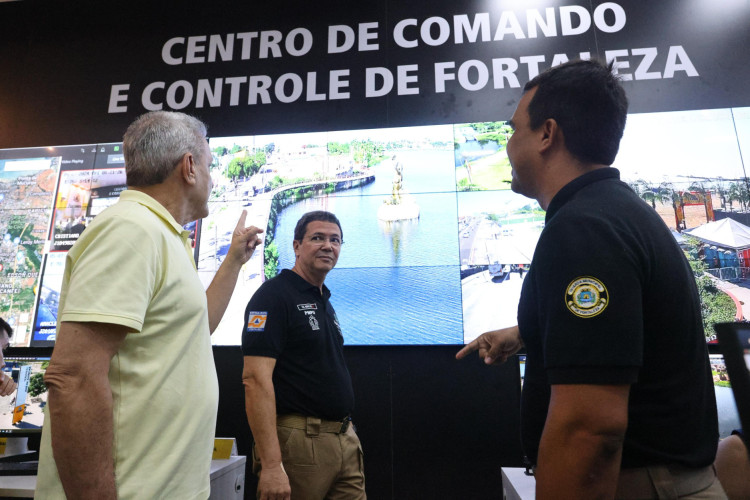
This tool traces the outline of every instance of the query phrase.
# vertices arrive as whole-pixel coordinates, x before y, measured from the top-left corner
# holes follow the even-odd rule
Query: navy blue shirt
[[[619,170],[604,168],[585,173],[561,189],[551,201],[529,272],[523,285],[518,314],[519,329],[528,353],[522,397],[522,438],[526,454],[534,463],[547,414],[551,384],[631,384],[627,428],[623,450],[622,468],[661,464],[678,464],[697,467],[712,464],[719,436],[716,404],[695,278],[682,250],[656,211],[619,180]]]
[[[329,301],[331,293],[324,284],[322,296],[318,287],[309,283],[293,271],[283,270],[279,275],[263,283],[253,296],[246,307],[242,341],[243,355],[271,357],[277,360],[273,375],[277,414],[281,415],[292,413],[332,420],[340,420],[353,412],[354,398],[351,379],[343,354],[343,336],[333,307]]]

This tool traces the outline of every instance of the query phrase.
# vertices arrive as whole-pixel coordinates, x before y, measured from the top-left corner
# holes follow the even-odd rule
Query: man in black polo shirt
[[[607,167],[614,162],[625,125],[627,106],[626,94],[610,68],[593,61],[574,61],[551,69],[528,82],[511,122],[515,132],[507,145],[514,191],[537,200],[548,213],[528,274],[523,284],[516,327],[487,332],[458,352],[459,358],[476,349],[488,364],[502,361],[525,345],[527,357],[522,403],[522,440],[527,456],[536,467],[537,498],[725,498],[712,466],[718,440],[717,413],[695,279],[684,255],[661,218],[620,179],[618,170]]]
[[[338,320],[329,299],[331,294],[323,281],[336,264],[343,240],[340,223],[333,213],[317,211],[305,214],[296,225],[293,244],[296,260],[293,268],[264,283],[252,297],[246,308],[242,347],[244,356],[243,382],[245,387],[247,417],[254,437],[253,470],[259,475],[258,498],[288,499],[292,498],[365,499],[363,464],[361,446],[349,418],[354,405],[352,383],[343,355],[343,338]]]

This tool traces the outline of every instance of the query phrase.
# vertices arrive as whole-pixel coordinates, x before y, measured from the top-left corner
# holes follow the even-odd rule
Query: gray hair
[[[127,182],[128,186],[148,186],[163,183],[186,153],[192,153],[198,161],[203,161],[205,153],[203,142],[206,138],[207,126],[199,120],[183,113],[166,111],[155,111],[141,115],[129,126],[123,137],[123,145]]]

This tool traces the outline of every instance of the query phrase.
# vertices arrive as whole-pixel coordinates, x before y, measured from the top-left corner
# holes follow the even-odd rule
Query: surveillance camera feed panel
[[[730,383],[740,420],[741,428],[750,430],[750,324],[744,323],[722,323],[715,325],[718,336],[719,346],[724,358],[726,374]]]
[[[49,357],[33,357],[19,356],[19,357],[5,357],[5,365],[2,370],[4,376],[12,378],[18,386],[15,392],[7,396],[0,396],[0,437],[26,436],[40,433],[44,419],[43,410],[47,403],[47,389],[44,383],[43,377],[49,362]]]

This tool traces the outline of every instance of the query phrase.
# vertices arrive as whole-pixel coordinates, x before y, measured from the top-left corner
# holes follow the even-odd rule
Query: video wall
[[[484,331],[514,325],[521,285],[529,268],[545,215],[536,202],[509,191],[511,167],[505,150],[510,130],[504,121],[396,128],[211,138],[213,190],[208,217],[193,224],[196,263],[202,281],[207,287],[228,251],[232,231],[242,210],[248,210],[248,223],[265,229],[264,243],[243,268],[227,312],[211,340],[218,345],[240,344],[245,305],[263,281],[294,265],[292,244],[294,224],[304,212],[321,209],[335,213],[342,222],[344,242],[337,266],[326,279],[348,345],[411,344],[459,344],[469,342]],[[54,344],[60,289],[67,250],[96,215],[114,202],[125,187],[124,160],[119,143],[0,150],[0,314],[15,328],[13,346],[48,346]],[[681,222],[677,220],[673,200],[659,194],[668,187],[671,193],[704,191],[715,208],[742,213],[748,201],[729,193],[748,183],[743,158],[750,158],[750,108],[717,109],[630,115],[615,165],[624,179],[660,214],[681,244],[690,230],[710,222],[704,207],[688,207]]]

